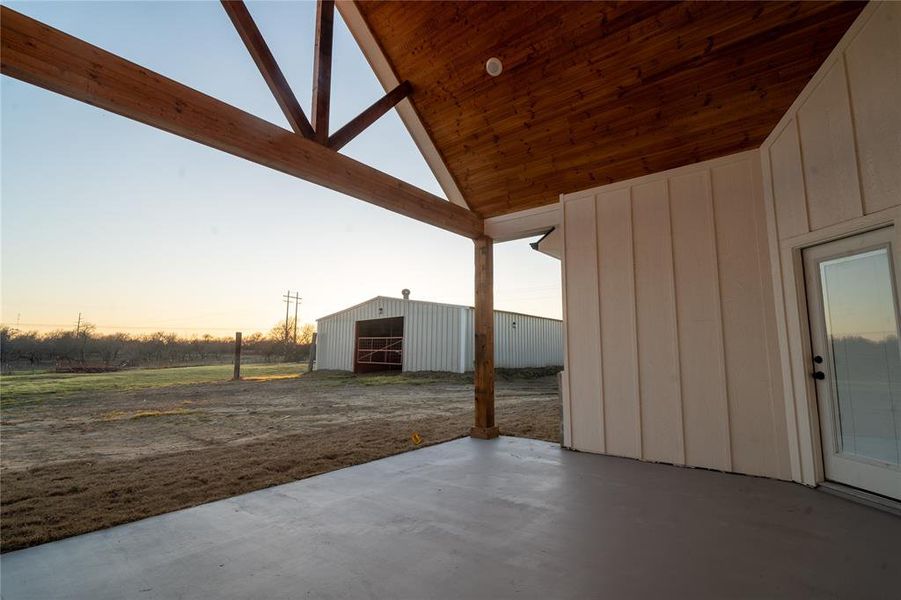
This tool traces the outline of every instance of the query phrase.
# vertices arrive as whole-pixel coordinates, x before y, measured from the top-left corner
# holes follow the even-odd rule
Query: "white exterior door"
[[[815,246],[804,251],[804,266],[808,303],[813,363],[809,366],[816,385],[824,467],[826,479],[901,500],[901,344],[897,284],[897,238],[892,226]]]

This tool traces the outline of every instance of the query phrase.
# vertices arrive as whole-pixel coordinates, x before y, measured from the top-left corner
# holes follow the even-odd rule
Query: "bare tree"
[[[6,373],[19,368],[34,368],[40,365],[70,366],[73,362],[85,366],[101,363],[106,367],[123,366],[158,366],[222,362],[232,356],[234,340],[230,337],[217,337],[207,334],[184,338],[172,333],[163,331],[142,335],[131,335],[124,333],[98,334],[94,325],[84,324],[77,333],[71,329],[40,333],[33,331],[27,332],[8,327],[0,327],[0,361]],[[257,332],[244,336],[243,344],[245,357],[255,356],[268,362],[284,353],[289,360],[302,361],[308,351],[313,328],[309,323],[298,330],[298,344],[293,344],[293,322],[289,321],[287,336],[283,321],[279,323],[267,334]]]
[[[279,322],[271,328],[268,337],[272,344],[268,357],[281,351],[286,360],[298,361],[303,360],[309,351],[309,345],[312,341],[312,336],[315,331],[315,325],[307,323],[302,326],[298,333],[297,343],[294,342],[293,334],[294,328],[294,318],[289,318],[286,326],[284,321]]]
[[[291,318],[286,321],[277,322],[270,330],[268,336],[271,340],[282,345],[286,345],[293,342],[293,333],[294,319]]]
[[[97,328],[93,324],[85,322],[80,327],[77,333],[77,342],[79,347],[80,359],[81,363],[84,363],[86,358],[86,350],[88,345],[91,341]]]
[[[305,323],[302,327],[298,336],[297,344],[311,344],[313,340],[313,335],[316,331],[315,325],[311,323]]]

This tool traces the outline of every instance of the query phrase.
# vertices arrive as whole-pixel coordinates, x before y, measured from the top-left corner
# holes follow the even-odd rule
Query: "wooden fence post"
[[[314,364],[316,351],[317,332],[313,332],[310,346],[309,350],[308,361],[308,372],[312,372]]]
[[[233,380],[237,381],[241,379],[240,371],[241,365],[241,356],[242,334],[239,330],[235,335],[234,367]]]

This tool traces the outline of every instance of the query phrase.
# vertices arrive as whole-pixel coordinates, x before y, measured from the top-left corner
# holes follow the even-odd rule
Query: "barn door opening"
[[[356,321],[356,338],[354,356],[354,373],[362,373],[392,371],[401,371],[403,367],[403,340],[404,318],[400,317],[387,318]]]

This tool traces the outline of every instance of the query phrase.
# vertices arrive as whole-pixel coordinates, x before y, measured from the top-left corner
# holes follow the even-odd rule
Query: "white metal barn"
[[[473,307],[378,296],[369,300],[317,320],[317,345],[315,369],[363,372],[391,370],[465,372],[474,370],[473,335]],[[495,310],[494,319],[496,368],[517,368],[557,366],[563,364],[563,326],[560,320]]]

